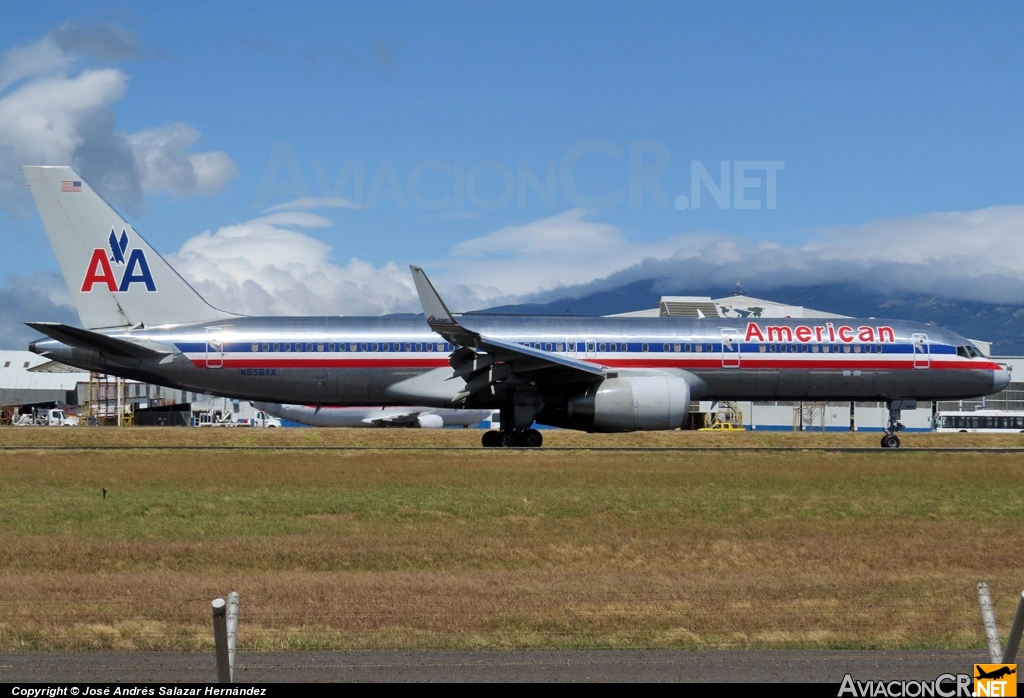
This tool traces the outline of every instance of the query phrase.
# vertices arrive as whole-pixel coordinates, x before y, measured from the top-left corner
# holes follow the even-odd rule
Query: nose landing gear
[[[542,434],[537,429],[514,429],[516,430],[488,431],[483,434],[482,445],[487,448],[498,447],[516,447],[537,448],[541,446],[543,442]]]

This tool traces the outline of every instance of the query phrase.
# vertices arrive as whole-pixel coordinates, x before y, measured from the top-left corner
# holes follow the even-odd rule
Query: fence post
[[[1022,591],[1016,612],[1002,657],[1002,663],[1016,663],[1016,657],[1024,630],[1024,591]]]
[[[235,655],[238,622],[238,617],[240,601],[240,594],[236,591],[231,591],[227,597],[226,626],[228,656],[230,679],[233,683],[234,677]]]
[[[977,590],[983,624],[986,636],[991,663],[999,663],[1002,653],[999,640],[994,611],[987,583],[978,583]]]
[[[218,683],[230,683],[231,681],[228,653],[226,619],[226,601],[222,598],[217,598],[212,601],[212,610]]]

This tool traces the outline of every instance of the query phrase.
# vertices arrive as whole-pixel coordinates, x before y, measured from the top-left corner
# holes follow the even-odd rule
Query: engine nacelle
[[[442,416],[435,414],[420,414],[417,418],[417,423],[420,428],[440,428],[444,427],[444,422]]]
[[[567,405],[567,415],[570,420],[593,426],[595,431],[669,430],[681,427],[686,417],[691,395],[690,388],[686,381],[679,377],[653,375],[606,379],[595,386],[570,398]]]

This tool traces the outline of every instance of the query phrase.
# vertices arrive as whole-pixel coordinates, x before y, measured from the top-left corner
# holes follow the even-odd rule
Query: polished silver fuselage
[[[969,341],[947,330],[928,325],[893,320],[817,319],[741,320],[725,319],[565,317],[464,315],[459,323],[484,335],[537,348],[604,367],[607,374],[640,370],[682,370],[697,376],[707,387],[693,399],[820,400],[960,399],[987,395],[1005,388],[1008,378],[1004,369],[986,357],[962,354]],[[454,347],[429,329],[422,317],[239,317],[209,325],[178,326],[111,332],[109,336],[147,340],[173,350],[159,358],[117,358],[47,340],[34,342],[33,350],[74,366],[188,390],[268,402],[326,405],[408,405],[408,399],[388,397],[387,387],[427,371],[445,367]],[[462,407],[500,409],[500,400],[484,394],[473,395]],[[554,406],[565,396],[550,394],[544,400]]]

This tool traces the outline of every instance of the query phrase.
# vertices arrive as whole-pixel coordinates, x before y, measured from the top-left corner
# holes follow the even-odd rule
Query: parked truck
[[[32,412],[15,414],[11,422],[11,426],[78,426],[78,416],[68,416],[63,409],[56,408],[46,409],[41,409],[33,408]]]

